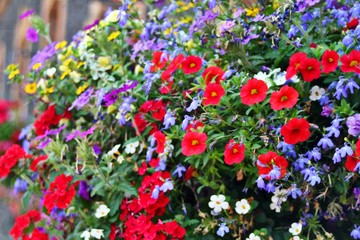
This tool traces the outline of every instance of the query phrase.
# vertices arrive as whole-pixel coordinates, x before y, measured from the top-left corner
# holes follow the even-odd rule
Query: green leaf
[[[24,209],[28,209],[29,204],[32,194],[32,192],[28,191],[26,191],[24,195],[22,197],[22,204],[24,208]]]

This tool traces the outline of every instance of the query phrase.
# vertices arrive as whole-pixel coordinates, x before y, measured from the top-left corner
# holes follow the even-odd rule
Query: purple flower
[[[335,153],[332,159],[334,163],[334,164],[340,162],[341,162],[341,157],[340,150],[341,149],[337,148],[335,149]]]
[[[197,97],[194,97],[193,100],[188,108],[185,109],[187,110],[185,111],[190,112],[197,109],[199,105],[199,101]]]
[[[21,14],[19,17],[20,20],[28,17],[35,13],[35,10],[33,9],[29,9],[31,10],[28,10]]]
[[[97,155],[101,154],[101,148],[98,144],[94,144],[96,145],[92,145],[94,146],[92,147],[95,154]]]
[[[329,132],[325,135],[329,137],[330,137],[334,136],[335,138],[339,137],[340,133],[340,132],[338,128],[333,126],[331,126],[324,129]]]
[[[322,116],[329,117],[333,112],[333,108],[328,105],[326,105],[322,107],[321,117]]]
[[[219,228],[216,233],[217,233],[218,236],[223,237],[225,234],[226,233],[230,232],[229,231],[229,229],[226,225],[226,223],[221,223]]]
[[[46,138],[44,141],[40,142],[40,144],[35,148],[39,149],[43,149],[51,142],[53,141],[49,138]]]
[[[219,15],[218,14],[210,10],[207,10],[204,14],[200,19],[200,21],[211,21],[215,19],[217,19],[215,18]]]
[[[14,184],[14,193],[19,194],[17,193],[25,192],[27,189],[28,185],[26,181],[21,179],[17,178]]]
[[[44,67],[46,60],[47,60],[53,56],[55,55],[56,51],[55,47],[57,43],[58,42],[53,42],[46,46],[43,50],[39,51],[32,57],[31,62],[29,66],[29,69],[31,69],[35,63],[41,63],[42,67],[41,65],[40,69]]]
[[[161,191],[166,192],[169,190],[173,190],[174,186],[172,180],[168,178],[168,179],[165,180],[165,181],[160,188]]]
[[[220,26],[219,31],[221,33],[223,33],[232,29],[235,25],[235,20],[231,21],[227,21],[223,24]]]
[[[256,181],[257,185],[258,188],[261,189],[265,189],[265,183],[262,177],[260,176],[259,176]]]
[[[26,39],[31,42],[37,42],[38,40],[38,34],[36,30],[36,29],[29,27],[26,33]]]
[[[320,146],[324,149],[326,149],[334,147],[334,145],[332,141],[329,137],[325,135],[323,138],[321,138],[317,145],[317,146],[321,147]]]
[[[26,126],[27,127],[22,128],[20,133],[18,137],[18,140],[22,140],[22,139],[26,138],[26,137],[31,130],[33,126],[34,125],[30,124]]]
[[[177,174],[179,179],[180,178],[183,176],[182,172],[186,172],[186,169],[183,165],[179,164],[178,164],[175,170],[172,175],[176,175]]]
[[[269,182],[268,185],[267,183],[265,188],[268,193],[273,192],[271,193],[275,192],[276,188],[274,182]]]
[[[119,96],[117,95],[121,92],[120,91],[119,89],[115,89],[113,90],[109,93],[105,95],[103,101],[105,102],[105,106],[107,107],[113,104],[117,101]]]
[[[160,186],[156,185],[153,190],[152,193],[151,198],[155,199],[159,199],[158,198],[160,192],[159,187]]]
[[[99,23],[99,19],[97,19],[92,23],[87,25],[82,29],[86,31],[87,30],[89,30],[94,27],[98,25]]]
[[[176,117],[174,117],[174,113],[168,110],[165,115],[164,117],[163,126],[164,124],[164,129],[168,129],[171,126],[175,125]]]
[[[148,147],[146,155],[146,161],[148,162],[152,159],[152,155],[156,148]]]
[[[321,156],[320,149],[316,147],[314,148],[310,151],[309,150],[306,154],[307,156],[310,160],[312,159],[316,161],[320,160],[321,158]]]
[[[72,110],[75,106],[77,109],[77,110],[81,109],[83,107],[89,102],[93,92],[93,88],[89,88],[84,92],[73,102],[71,106],[68,110]]]
[[[81,180],[79,184],[78,195],[84,199],[89,201],[90,200],[90,196],[88,190],[89,189],[88,185],[86,181]]]
[[[302,174],[304,175],[304,179],[309,182],[310,182],[310,185],[313,186],[316,184],[321,182],[321,180],[318,174],[318,171],[314,168],[316,167],[310,167],[312,168],[307,168],[302,170],[301,173]]]
[[[342,41],[343,44],[347,47],[348,47],[354,42],[353,38],[348,35],[344,37]]]
[[[287,195],[288,196],[290,196],[291,195],[293,199],[296,199],[299,195],[299,198],[302,194],[302,191],[298,188],[297,188],[296,184],[292,184],[292,187],[288,190]]]
[[[360,114],[356,114],[347,118],[346,124],[348,128],[348,133],[353,136],[356,137],[360,134]]]
[[[360,239],[360,226],[354,225],[354,229],[351,231],[350,236],[354,238],[355,239]]]

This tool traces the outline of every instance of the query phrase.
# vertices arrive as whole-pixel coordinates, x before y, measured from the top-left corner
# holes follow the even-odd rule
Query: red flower
[[[184,137],[181,144],[182,149],[182,153],[186,156],[191,156],[196,154],[200,154],[206,150],[206,146],[207,136],[205,133],[193,132],[187,132]]]
[[[326,50],[322,56],[322,60],[321,61],[324,73],[329,73],[335,71],[338,65],[339,56],[337,52],[332,50]]]
[[[242,88],[240,94],[241,99],[243,104],[250,105],[261,102],[262,101],[266,98],[266,93],[267,95],[268,88],[265,82],[264,81],[253,78],[248,81]]]
[[[340,67],[340,69],[344,72],[353,72],[359,74],[360,74],[360,51],[356,50],[352,50],[350,53],[350,54],[342,56],[340,59],[342,64]]]
[[[51,184],[50,182],[50,186],[49,188],[45,194],[44,201],[44,205],[47,209],[49,213],[50,213],[55,206],[58,208],[62,209],[66,209],[69,205],[74,197],[76,193],[74,184],[71,184],[72,178],[72,176],[67,176],[64,174],[60,174],[62,175],[57,176]]]
[[[245,156],[244,151],[245,153],[245,148],[244,144],[240,143],[235,143],[235,142],[232,138],[226,146],[225,145],[224,158],[224,162],[229,165],[241,163],[243,160]]]
[[[292,108],[297,102],[299,95],[297,91],[293,88],[288,86],[283,86],[280,90],[272,93],[270,99],[271,108],[274,110],[280,110],[284,108]]]
[[[299,70],[301,63],[307,56],[304,52],[299,52],[294,54],[290,57],[289,64],[289,65],[286,71],[286,80],[288,80],[292,78],[294,76],[299,72]]]
[[[39,156],[33,160],[30,166],[30,170],[34,172],[38,171],[37,170],[37,165],[42,162],[45,162],[47,160],[48,156],[46,155],[43,155]]]
[[[351,156],[348,155],[346,159],[345,166],[345,167],[348,171],[353,172],[359,171],[360,163],[360,159],[359,157],[356,153]]]
[[[313,58],[305,58],[301,63],[299,70],[302,75],[304,81],[309,82],[319,78],[321,74],[320,66],[320,62],[317,59]]]
[[[187,170],[186,171],[184,180],[185,182],[192,178],[197,172],[195,168],[191,165],[187,168]]]
[[[359,24],[359,19],[357,18],[352,19],[350,22],[349,22],[345,25],[347,25],[347,29],[355,29]]]
[[[214,79],[217,84],[220,84],[220,81],[223,80],[224,71],[219,67],[216,66],[212,66],[205,69],[202,75],[202,77],[204,80],[205,84],[209,84]]]
[[[182,63],[182,69],[185,75],[186,74],[192,74],[197,72],[201,69],[202,65],[202,60],[200,57],[194,56],[187,56]]]
[[[34,125],[35,129],[35,133],[39,136],[44,135],[47,129],[48,130],[51,126],[55,126],[58,125],[62,117],[63,118],[67,118],[67,119],[71,118],[71,113],[67,111],[64,112],[63,115],[57,115],[56,113],[56,109],[54,105],[50,106],[49,106],[41,116],[35,120]]]
[[[297,143],[306,141],[310,136],[310,125],[306,119],[302,118],[294,118],[289,121],[282,127],[280,132],[283,137],[284,137],[284,141],[289,144],[297,144]]]
[[[48,240],[49,238],[47,234],[45,233],[44,233],[37,228],[36,227],[30,235],[23,236],[23,240]]]
[[[165,67],[167,63],[168,59],[168,58],[167,54],[160,51],[156,51],[155,53],[154,51],[152,62],[152,66],[150,68],[150,72],[154,72],[159,70]]]
[[[225,91],[221,85],[222,84],[213,83],[211,83],[207,85],[204,93],[204,97],[202,102],[204,106],[211,105],[218,105],[222,97],[225,93]]]
[[[24,230],[29,227],[31,223],[33,223],[37,222],[41,220],[41,217],[39,212],[35,210],[30,210],[29,212],[23,215],[16,218],[15,223],[13,227],[10,231],[10,235],[15,239],[26,236],[25,235]]]
[[[283,157],[278,155],[277,153],[270,151],[269,151],[265,154],[263,154],[259,155],[258,160],[256,164],[258,169],[258,174],[264,178],[268,180],[273,179],[280,179],[284,177],[286,173],[286,169],[288,165],[288,161]]]
[[[141,176],[145,174],[147,170],[147,165],[144,161],[138,169],[139,176],[140,174]]]
[[[26,153],[19,145],[15,144],[14,144],[9,148],[7,149],[4,155],[0,157],[0,178],[5,177],[9,174],[12,168],[17,164],[20,159],[29,158],[33,157],[32,156]]]
[[[164,80],[169,80],[171,76],[181,65],[184,60],[184,56],[181,54],[180,54],[174,58],[169,65],[165,71],[161,74],[161,78]]]
[[[198,131],[199,129],[204,127],[205,125],[205,124],[198,120],[193,120],[195,121],[191,121],[188,125],[185,130],[187,132],[194,131]]]
[[[312,48],[316,49],[318,45],[315,43],[310,43],[309,47]]]
[[[153,135],[156,140],[157,144],[156,151],[159,155],[160,154],[164,152],[166,140],[166,136],[160,131],[156,131]]]
[[[358,141],[356,143],[356,148],[355,152],[357,156],[360,156],[360,139],[358,139]]]

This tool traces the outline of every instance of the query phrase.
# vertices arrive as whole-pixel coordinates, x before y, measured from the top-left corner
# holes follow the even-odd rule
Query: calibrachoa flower
[[[258,160],[256,163],[256,165],[258,169],[258,174],[262,177],[269,180],[280,179],[284,177],[286,173],[286,169],[288,165],[288,161],[283,157],[278,155],[277,153],[270,151],[269,151],[265,154],[263,154],[259,155]]]
[[[299,72],[301,64],[302,61],[307,58],[307,56],[306,54],[302,52],[299,52],[294,54],[290,57],[289,64],[289,65],[286,71],[286,80],[288,80],[292,78],[294,76]]]
[[[306,119],[302,118],[294,118],[290,120],[281,128],[280,134],[284,137],[284,141],[289,144],[297,144],[297,143],[306,141],[310,136],[310,125]]]
[[[226,202],[225,196],[220,194],[221,195],[212,195],[210,198],[210,203],[209,201],[208,205],[215,213],[219,213],[223,210],[225,210],[229,208],[229,204],[230,203]]]
[[[271,107],[274,110],[280,110],[284,108],[292,108],[297,102],[299,95],[297,91],[293,88],[288,86],[283,86],[280,90],[272,93],[270,97],[270,101]]]
[[[125,149],[125,153],[130,154],[134,154],[136,150],[136,149],[139,145],[139,141],[135,141],[135,142],[130,143],[126,145]]]
[[[326,50],[322,56],[321,62],[322,66],[323,70],[322,68],[323,73],[328,73],[333,72],[337,69],[339,58],[339,56],[337,52],[332,50]]]
[[[229,165],[241,163],[243,160],[245,156],[245,145],[241,143],[236,143],[232,138],[227,145],[226,143],[224,154],[224,162]]]
[[[247,240],[261,240],[261,238],[253,233],[251,233],[248,238],[245,239]]]
[[[18,162],[21,159],[31,158],[32,156],[26,153],[19,145],[15,144],[13,145],[7,149],[4,155],[0,157],[0,178],[7,177],[11,170]]]
[[[310,82],[319,78],[321,74],[320,66],[320,62],[317,59],[313,58],[307,58],[302,61],[301,62],[299,69],[299,70],[302,75],[303,80],[307,82]]]
[[[221,84],[213,83],[211,83],[207,85],[205,90],[204,95],[202,102],[204,106],[211,105],[218,105],[221,99],[225,93],[225,91]]]
[[[354,114],[354,115],[347,118],[346,124],[348,128],[348,133],[353,136],[356,137],[360,134],[360,114]]]
[[[358,155],[356,154],[351,155],[353,156],[348,155],[346,159],[345,166],[346,169],[351,172],[359,172],[360,170],[360,159]]]
[[[227,233],[229,232],[229,229],[226,225],[226,223],[221,223],[218,230],[217,231],[217,235],[222,237]]]
[[[320,88],[320,87],[316,85],[314,86],[310,89],[310,97],[309,95],[310,100],[315,101],[321,99],[321,97],[325,94],[325,90],[324,88]]]
[[[266,98],[266,93],[267,95],[268,88],[265,82],[264,81],[253,78],[254,79],[251,79],[241,88],[240,95],[242,103],[248,105],[252,105],[256,103],[258,103],[262,101]]]
[[[32,210],[28,212],[27,213],[16,218],[15,223],[13,227],[10,231],[10,236],[11,236],[15,239],[17,239],[21,237],[25,237],[30,233],[25,231],[30,227],[30,225],[40,221],[41,219],[40,212],[39,212],[35,210]]]
[[[193,155],[200,154],[206,150],[206,145],[207,137],[206,133],[192,132],[187,132],[184,136],[184,137],[181,143],[182,151],[182,152],[185,156],[189,156]]]
[[[360,51],[356,50],[353,50],[349,53],[351,54],[343,55],[340,59],[342,64],[340,67],[340,69],[344,72],[353,72],[359,74],[360,74]]]
[[[107,216],[110,211],[110,210],[105,204],[101,204],[96,210],[95,217],[98,218],[99,218]]]
[[[212,82],[213,81],[215,81],[215,83],[220,84],[220,81],[224,79],[223,78],[225,72],[219,67],[215,66],[210,66],[212,67],[207,67],[204,71],[202,75],[202,77],[204,80],[205,84],[208,84]]]
[[[237,201],[236,204],[235,211],[239,214],[247,214],[250,210],[250,205],[246,199],[242,199],[241,201]]]
[[[292,223],[291,225],[291,229],[290,227],[289,232],[293,235],[299,235],[301,233],[302,229],[302,224],[300,223]]]
[[[200,57],[194,56],[187,56],[182,63],[182,69],[185,75],[186,74],[193,74],[197,72],[201,69],[202,65],[202,60]]]

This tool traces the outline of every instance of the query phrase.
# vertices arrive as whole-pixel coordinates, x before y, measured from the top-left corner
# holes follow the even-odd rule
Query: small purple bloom
[[[185,111],[190,112],[197,109],[199,105],[199,101],[197,97],[194,97],[193,100],[188,108],[185,109],[187,110]]]
[[[152,193],[151,198],[155,199],[159,199],[158,198],[160,192],[159,187],[160,186],[156,185],[153,190]]]
[[[292,187],[288,190],[287,195],[288,196],[290,196],[291,195],[293,199],[296,199],[299,195],[299,198],[302,194],[302,191],[298,188],[297,188],[296,184],[292,184]]]
[[[186,169],[183,165],[179,164],[178,164],[176,169],[175,170],[172,175],[176,175],[177,173],[179,179],[180,178],[183,176],[182,172],[186,172]]]
[[[96,145],[92,145],[94,146],[92,147],[95,154],[97,155],[101,154],[102,150],[101,152],[101,148],[98,144],[94,144]]]
[[[326,149],[334,147],[334,145],[332,141],[328,136],[323,136],[325,137],[321,138],[317,145],[317,146],[321,147],[320,146],[324,149]]]
[[[75,106],[77,109],[77,110],[81,109],[83,107],[89,102],[93,92],[93,88],[89,88],[84,92],[73,102],[71,106],[68,110],[72,110]]]
[[[342,41],[343,44],[347,47],[348,47],[354,42],[353,38],[348,35],[344,37]]]
[[[35,10],[33,9],[29,9],[31,10],[28,10],[21,14],[19,17],[20,20],[28,17],[35,13]]]
[[[360,134],[360,114],[356,114],[347,118],[346,124],[348,128],[348,133],[353,136],[356,137]]]
[[[37,42],[38,40],[38,34],[36,30],[36,29],[29,27],[26,34],[26,39],[31,42]]]
[[[258,188],[261,189],[265,189],[265,183],[262,177],[259,176],[256,181],[257,185]]]
[[[226,225],[226,223],[221,223],[219,228],[216,233],[217,233],[218,236],[223,237],[225,234],[226,233],[230,232],[229,231],[229,229]]]
[[[355,239],[360,239],[360,226],[354,225],[354,229],[351,231],[350,236],[354,238]]]
[[[166,192],[169,190],[173,190],[174,186],[172,180],[168,178],[168,179],[165,180],[165,181],[160,188],[161,191]]]
[[[165,115],[164,118],[164,123],[163,121],[164,129],[168,129],[171,126],[175,125],[176,117],[174,117],[174,113],[168,110]]]
[[[28,186],[27,182],[24,180],[17,178],[14,184],[14,193],[21,193],[26,191]]]
[[[87,182],[82,180],[79,184],[78,195],[84,199],[89,201],[90,200],[90,196],[88,191],[89,187],[87,183]]]
[[[189,122],[195,119],[195,117],[186,115],[185,114],[184,119],[181,126],[182,126],[182,130],[185,131],[189,124]]]
[[[82,29],[84,30],[87,31],[85,30],[90,30],[91,29],[99,24],[99,19],[97,19],[92,23],[87,25]]]

